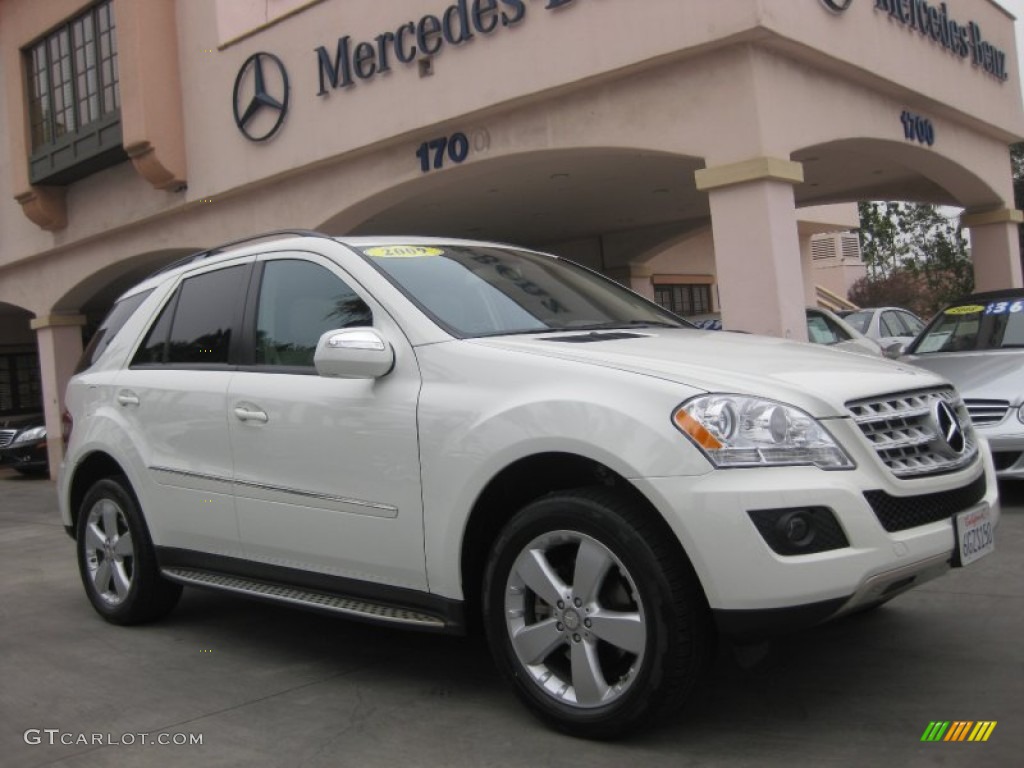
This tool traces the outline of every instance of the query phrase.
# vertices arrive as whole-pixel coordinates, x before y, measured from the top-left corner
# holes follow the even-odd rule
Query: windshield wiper
[[[559,333],[565,330],[561,328],[555,328],[545,327],[543,328],[511,330],[506,330],[477,334],[465,338],[483,338],[503,336],[554,333]]]
[[[582,325],[570,325],[551,327],[497,331],[488,333],[476,334],[466,338],[482,338],[502,336],[540,334],[553,333],[565,333],[623,329],[630,328],[658,327],[688,329],[695,329],[696,327],[689,324],[680,323],[676,324],[667,321],[645,320],[631,320],[629,321],[612,321]]]
[[[665,321],[647,320],[631,320],[627,321],[612,321],[582,325],[573,325],[565,326],[555,329],[564,332],[579,331],[612,330],[626,328],[661,327],[670,328],[692,328],[693,326],[687,324],[673,323]]]

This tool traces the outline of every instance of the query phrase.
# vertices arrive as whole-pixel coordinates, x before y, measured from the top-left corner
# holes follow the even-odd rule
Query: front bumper
[[[0,466],[10,466],[21,471],[44,472],[48,467],[47,440],[43,440],[9,447],[0,450]]]
[[[991,429],[976,427],[978,433],[984,435],[990,444],[996,469],[996,473],[999,478],[1009,478],[1024,479],[1024,426],[1014,416],[1012,421]]]
[[[633,482],[660,508],[690,557],[722,633],[737,638],[753,638],[795,630],[885,600],[940,575],[951,567],[955,545],[952,512],[988,505],[998,521],[998,495],[991,455],[982,445],[981,460],[959,473],[899,482],[879,466],[829,472],[804,467],[714,471],[699,477],[648,478]],[[846,538],[846,545],[809,554],[778,554],[751,520],[751,510],[824,508],[832,512]],[[902,530],[887,530],[867,496],[874,491],[913,507],[917,496],[929,507],[936,498],[967,499],[964,507],[941,511],[942,518],[920,524],[911,519]],[[973,484],[976,492],[967,497],[961,489]]]

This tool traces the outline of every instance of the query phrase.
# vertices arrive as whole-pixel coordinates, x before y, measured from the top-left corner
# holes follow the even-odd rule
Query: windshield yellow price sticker
[[[444,251],[440,248],[417,246],[402,245],[400,246],[385,246],[369,248],[364,250],[365,254],[371,257],[382,258],[414,258],[443,255]]]
[[[973,305],[965,305],[950,308],[945,310],[944,314],[949,315],[963,315],[979,313],[985,310],[985,306]]]

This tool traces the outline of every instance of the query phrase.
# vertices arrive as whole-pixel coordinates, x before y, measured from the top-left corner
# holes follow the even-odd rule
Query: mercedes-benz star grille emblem
[[[239,130],[249,139],[255,142],[265,141],[274,135],[280,128],[287,112],[289,96],[289,84],[286,70],[280,59],[272,54],[264,52],[258,52],[249,57],[243,64],[236,77],[233,92],[234,119]]]
[[[821,0],[828,9],[837,13],[840,13],[848,9],[852,2],[852,0]]]
[[[944,401],[940,400],[935,403],[934,410],[934,417],[939,436],[954,454],[962,455],[966,447],[966,442],[963,428],[955,411]]]

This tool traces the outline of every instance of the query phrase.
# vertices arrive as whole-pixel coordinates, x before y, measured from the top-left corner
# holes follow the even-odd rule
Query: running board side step
[[[439,617],[414,610],[297,587],[265,582],[244,577],[184,567],[167,567],[160,570],[165,578],[184,585],[215,589],[245,596],[273,601],[310,609],[315,609],[379,623],[399,624],[406,627],[437,631],[447,629],[446,622]]]

